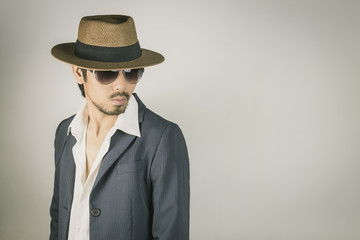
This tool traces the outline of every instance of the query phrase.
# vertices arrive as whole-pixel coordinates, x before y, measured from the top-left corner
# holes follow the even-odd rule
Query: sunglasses
[[[144,70],[144,68],[140,68],[136,69],[128,69],[120,70],[106,71],[88,70],[95,75],[96,80],[105,85],[114,82],[117,77],[118,77],[120,71],[121,72],[122,72],[125,78],[128,82],[132,84],[136,84],[141,78],[143,74]]]

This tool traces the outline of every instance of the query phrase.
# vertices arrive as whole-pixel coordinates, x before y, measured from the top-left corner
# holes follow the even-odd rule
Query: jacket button
[[[91,210],[91,215],[95,217],[98,217],[101,213],[100,209],[94,208]]]

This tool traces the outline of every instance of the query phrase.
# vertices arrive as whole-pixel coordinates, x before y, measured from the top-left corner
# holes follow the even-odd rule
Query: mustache
[[[118,92],[111,95],[110,98],[114,98],[119,96],[126,97],[126,98],[128,101],[130,97],[128,93],[124,91],[122,92]]]

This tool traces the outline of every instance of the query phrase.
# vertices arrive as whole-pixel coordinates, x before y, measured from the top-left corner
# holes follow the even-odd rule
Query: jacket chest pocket
[[[138,160],[131,162],[122,163],[117,165],[117,171],[118,175],[122,175],[138,171],[142,170],[146,168],[146,164],[145,160],[141,159],[138,159]]]

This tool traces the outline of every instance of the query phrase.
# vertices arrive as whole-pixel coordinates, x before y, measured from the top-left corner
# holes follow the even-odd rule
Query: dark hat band
[[[129,61],[134,60],[142,56],[142,51],[138,41],[134,44],[129,46],[123,47],[104,47],[96,46],[85,44],[77,40],[75,46],[75,50],[74,54],[79,57],[84,59],[96,61],[107,62],[125,62]]]

